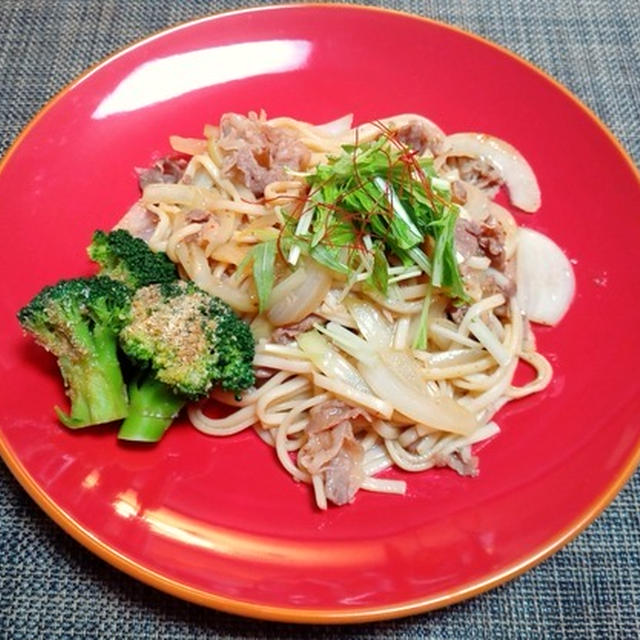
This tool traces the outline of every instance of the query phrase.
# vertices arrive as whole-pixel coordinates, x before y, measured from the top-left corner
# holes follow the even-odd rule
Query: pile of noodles
[[[225,300],[251,325],[257,340],[255,362],[258,384],[238,397],[214,391],[213,398],[234,408],[226,418],[208,418],[200,404],[189,407],[188,416],[195,427],[208,435],[227,436],[252,427],[262,440],[275,448],[280,463],[296,480],[313,485],[317,506],[326,507],[322,470],[312,473],[299,463],[296,454],[309,438],[306,428],[313,408],[336,399],[367,414],[354,422],[355,437],[364,450],[360,489],[404,494],[406,482],[376,476],[392,465],[413,473],[444,464],[470,476],[476,472],[471,446],[496,434],[500,429],[492,418],[505,403],[545,388],[553,373],[547,360],[538,352],[527,319],[520,310],[517,297],[470,289],[472,303],[457,323],[449,316],[450,301],[444,292],[433,291],[429,308],[427,349],[412,349],[412,337],[428,291],[426,275],[417,273],[393,278],[386,297],[302,258],[293,270],[279,255],[269,308],[259,315],[251,268],[238,269],[251,248],[266,238],[277,238],[286,217],[299,215],[307,188],[304,176],[291,173],[287,179],[267,184],[263,197],[257,197],[239,180],[232,180],[224,169],[218,127],[206,126],[204,140],[171,138],[174,150],[192,156],[178,184],[150,184],[143,190],[142,205],[155,216],[155,227],[147,241],[153,250],[165,251],[185,276],[203,289]],[[311,168],[340,152],[342,145],[366,142],[421,117],[401,115],[353,129],[345,119],[320,127],[288,118],[267,119],[261,114],[264,123],[294,132],[310,151]],[[506,260],[515,261],[517,227],[509,212],[498,206],[492,210],[504,229]],[[285,344],[272,340],[275,328],[293,324],[310,315],[315,324]],[[521,359],[536,369],[535,379],[523,386],[514,386],[514,372]],[[486,258],[470,258],[468,270],[492,270]],[[337,342],[312,327],[331,324]]]

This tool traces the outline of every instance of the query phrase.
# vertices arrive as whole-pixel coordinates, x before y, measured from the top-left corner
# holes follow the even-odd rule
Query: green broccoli
[[[123,282],[133,289],[151,284],[163,282],[170,282],[178,278],[176,266],[165,253],[152,251],[145,241],[140,238],[131,235],[128,231],[120,229],[108,233],[99,230],[94,232],[91,243],[87,249],[89,257],[101,267],[100,274]]]
[[[159,439],[185,403],[205,396],[215,384],[236,393],[254,384],[253,365],[254,341],[249,327],[221,300],[201,290],[192,283],[177,280],[171,283],[154,284],[137,289],[133,296],[130,321],[120,332],[120,347],[143,372],[129,386],[130,407],[129,414],[121,426],[119,437],[124,439],[153,442]]]
[[[18,312],[18,319],[23,328],[31,334],[39,344],[56,356],[71,404],[70,415],[55,407],[59,419],[68,427],[75,428],[114,421],[127,416],[127,394],[117,354],[119,333],[130,317],[131,292],[124,284],[106,277],[96,276],[59,281],[56,285],[46,287]]]

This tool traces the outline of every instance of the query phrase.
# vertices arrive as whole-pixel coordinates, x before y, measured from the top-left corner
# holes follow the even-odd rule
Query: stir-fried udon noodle
[[[471,446],[495,435],[500,430],[493,416],[507,402],[545,389],[553,375],[549,362],[537,349],[529,321],[555,325],[566,311],[573,293],[573,277],[568,259],[548,237],[517,225],[510,211],[492,199],[504,185],[514,208],[531,213],[540,207],[540,192],[533,170],[517,150],[499,139],[476,133],[447,134],[424,116],[400,115],[352,128],[350,116],[319,126],[285,117],[225,114],[218,125],[206,125],[203,139],[171,137],[175,155],[140,173],[142,196],[119,224],[177,262],[182,276],[225,301],[250,324],[256,339],[256,385],[239,396],[214,390],[213,398],[230,407],[227,417],[211,418],[201,403],[190,406],[187,415],[198,431],[224,437],[250,428],[275,449],[279,462],[294,479],[311,485],[319,508],[350,503],[359,489],[403,494],[406,481],[377,476],[391,466],[414,472],[446,466],[465,476],[477,475],[478,463]],[[520,360],[530,364],[536,375],[522,387],[514,385],[514,374]]]

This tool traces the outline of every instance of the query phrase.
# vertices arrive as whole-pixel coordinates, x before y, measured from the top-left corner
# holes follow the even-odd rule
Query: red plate
[[[9,152],[0,171],[4,268],[1,323],[3,383],[0,398],[0,451],[17,478],[52,518],[91,550],[133,576],[183,598],[244,615],[292,621],[360,621],[419,612],[469,597],[515,576],[562,546],[608,504],[636,467],[640,454],[640,399],[637,370],[640,274],[638,269],[640,178],[623,151],[602,125],[564,89],[520,59],[490,43],[435,22],[386,11],[342,6],[300,6],[248,11],[212,17],[166,31],[117,54],[65,90],[38,115]],[[65,401],[53,360],[22,336],[14,312],[47,282],[92,271],[84,252],[93,229],[110,227],[138,195],[134,170],[167,151],[169,134],[195,136],[227,110],[245,112],[265,108],[270,116],[289,115],[321,123],[352,111],[358,122],[402,112],[422,112],[448,131],[487,131],[516,145],[534,166],[543,192],[541,212],[518,220],[551,235],[575,262],[577,297],[560,327],[538,331],[539,347],[555,365],[556,377],[546,392],[510,405],[498,417],[504,432],[481,449],[481,476],[470,480],[445,469],[411,476],[406,498],[360,493],[352,506],[315,511],[308,488],[294,484],[278,465],[273,452],[250,431],[227,439],[208,438],[184,423],[173,428],[160,444],[150,449],[119,444],[111,427],[72,433],[55,422],[52,406]]]

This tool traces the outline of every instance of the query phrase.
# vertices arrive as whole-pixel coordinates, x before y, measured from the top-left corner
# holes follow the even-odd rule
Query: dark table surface
[[[477,598],[443,610],[403,620],[348,627],[303,627],[241,619],[183,602],[138,583],[92,555],[51,522],[20,487],[4,465],[0,464],[0,638],[33,640],[43,638],[293,638],[303,636],[365,638],[640,638],[640,474],[636,474],[604,514],[572,543],[544,563],[515,580]],[[527,0],[389,0],[364,4],[395,8],[451,23],[502,44],[545,70],[572,91],[600,117],[627,149],[637,166],[640,161],[640,3],[636,0],[547,0],[538,3]],[[144,35],[196,16],[247,6],[242,2],[231,0],[159,2],[155,0],[0,0],[0,153],[4,153],[18,133],[47,100],[91,64]]]

